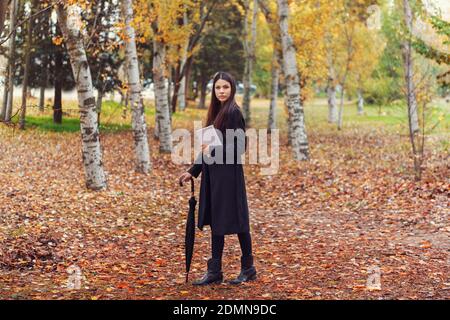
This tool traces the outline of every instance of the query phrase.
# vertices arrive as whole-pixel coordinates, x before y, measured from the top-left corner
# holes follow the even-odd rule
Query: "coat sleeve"
[[[193,176],[196,178],[198,177],[202,170],[203,158],[202,152],[200,152],[197,156],[197,157],[194,163],[189,169],[187,172],[188,172]]]

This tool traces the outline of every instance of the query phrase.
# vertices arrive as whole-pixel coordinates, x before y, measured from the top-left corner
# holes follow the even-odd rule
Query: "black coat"
[[[249,213],[247,200],[243,167],[241,163],[237,163],[237,159],[247,148],[247,138],[239,139],[235,137],[234,141],[226,142],[226,132],[223,132],[222,146],[216,146],[211,152],[211,156],[223,154],[223,162],[208,164],[203,157],[201,152],[197,157],[196,163],[187,171],[196,178],[202,172],[200,189],[198,223],[198,228],[203,231],[203,226],[207,225],[211,225],[211,230],[214,235],[222,235],[249,232]],[[233,110],[228,118],[226,129],[242,129],[245,133],[245,122],[242,114],[238,106],[234,106]],[[233,164],[225,164],[227,152],[231,152],[232,147],[234,150],[234,160]],[[197,163],[200,158],[202,163]]]

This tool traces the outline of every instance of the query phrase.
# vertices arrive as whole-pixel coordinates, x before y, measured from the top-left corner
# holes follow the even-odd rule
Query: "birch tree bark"
[[[6,109],[4,117],[5,122],[10,122],[11,120],[13,105],[13,100],[14,82],[13,84],[15,69],[15,61],[16,57],[15,40],[16,34],[15,30],[16,20],[18,9],[18,0],[12,0],[10,4],[10,21],[11,35],[9,41],[9,58],[8,87],[8,94],[7,98]]]
[[[243,85],[244,89],[243,94],[243,108],[245,121],[247,126],[250,124],[251,118],[250,104],[251,102],[251,82],[252,76],[253,66],[255,62],[255,48],[256,40],[257,18],[258,4],[257,0],[253,0],[253,7],[251,24],[250,33],[250,42],[248,36],[248,12],[250,9],[250,0],[245,0],[245,7],[244,34],[244,39],[243,43],[246,56],[245,66],[243,80]]]
[[[168,92],[167,79],[164,73],[165,67],[164,69],[166,49],[164,43],[156,39],[153,42],[154,47],[153,66],[153,70],[156,113],[156,123],[160,144],[159,151],[163,153],[170,153],[172,150],[171,126],[170,117],[170,109],[168,98]]]
[[[280,77],[284,78],[283,73],[282,65],[283,65],[280,30],[279,29],[279,24],[276,20],[276,14],[273,14],[269,9],[267,3],[263,0],[258,0],[258,8],[260,8],[270,28],[270,32],[274,46],[273,51],[272,63],[271,78],[271,99],[269,111],[268,124],[268,131],[276,128],[276,110],[279,87]],[[290,136],[289,133],[289,118],[288,121],[288,137]],[[290,139],[288,139],[288,145],[290,145]]]
[[[3,0],[1,1],[0,2],[0,36],[2,33],[4,28],[4,24],[6,16],[8,1],[4,0]]]
[[[357,110],[358,111],[357,114],[359,115],[363,115],[364,113],[364,98],[362,93],[362,89],[358,89],[357,92],[358,102],[357,107],[358,105]]]
[[[288,21],[289,9],[287,0],[277,0],[278,4],[278,12],[280,28],[283,56],[283,65],[286,84],[286,102],[289,114],[289,122],[291,133],[290,134],[294,158],[296,160],[309,160],[309,148],[305,124],[303,107],[300,98],[300,90],[299,75],[296,60],[296,51],[291,37],[288,31]]]
[[[0,121],[4,121],[6,113],[8,96],[9,88],[8,89],[9,69],[9,65],[7,64],[5,64],[4,68],[2,71],[4,79],[3,98],[0,113]]]
[[[80,121],[82,144],[82,156],[85,172],[86,188],[93,190],[99,190],[107,188],[106,177],[103,168],[102,157],[97,120],[97,116],[95,99],[93,89],[91,74],[82,40],[80,9],[77,5],[69,5],[59,4],[57,8],[58,22],[64,38],[67,50],[69,55],[78,95],[78,100],[80,112]]]
[[[417,109],[417,104],[415,88],[414,81],[413,66],[412,47],[412,42],[411,38],[413,18],[411,8],[408,0],[403,0],[404,17],[407,31],[407,35],[405,40],[403,41],[402,46],[404,65],[405,78],[406,86],[406,92],[408,115],[409,124],[410,130],[413,134],[419,131],[419,127]]]
[[[180,111],[184,111],[186,107],[186,76],[183,76],[180,82],[177,100],[178,100],[178,104],[179,108]],[[180,67],[180,71],[184,69],[187,61],[187,52],[189,44],[187,40],[186,43],[184,47],[183,47],[181,63]],[[186,27],[188,24],[188,19],[187,14],[185,11],[183,18],[183,23]]]
[[[328,47],[327,52],[328,75],[327,84],[327,89],[328,111],[328,123],[337,123],[337,113],[336,90],[336,79],[335,70],[333,64],[333,53],[330,47]],[[330,44],[329,36],[326,35],[327,43]]]
[[[343,71],[343,75],[340,78],[339,84],[340,92],[340,102],[338,114],[338,124],[337,126],[338,130],[341,130],[343,126],[344,97],[347,79],[350,69],[350,64],[353,58],[354,49],[353,40],[354,32],[355,30],[354,25],[351,25],[349,31],[347,26],[344,27],[344,34],[346,41],[346,54],[347,52],[345,66]]]
[[[125,33],[126,37],[125,44],[125,53],[127,69],[128,85],[132,115],[132,128],[135,145],[136,165],[136,171],[142,173],[147,174],[151,166],[150,159],[150,152],[148,142],[147,132],[144,109],[141,93],[142,89],[140,78],[135,39],[135,31],[131,24],[133,16],[132,0],[122,0],[122,13],[125,24]]]
[[[26,47],[25,58],[25,62],[24,77],[22,86],[22,103],[19,122],[19,128],[23,130],[25,127],[25,121],[27,98],[28,82],[30,66],[30,61],[32,41],[34,17],[28,20],[27,31]],[[37,6],[37,0],[32,0],[30,3],[31,7],[30,16],[33,16],[35,9]]]
[[[278,93],[279,71],[279,63],[278,65],[279,58],[277,52],[274,47],[272,60],[271,73],[271,91],[270,102],[268,122],[268,130],[270,133],[272,129],[276,129],[276,110]]]

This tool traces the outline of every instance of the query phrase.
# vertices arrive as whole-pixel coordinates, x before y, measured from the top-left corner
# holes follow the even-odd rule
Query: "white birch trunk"
[[[100,145],[96,107],[91,75],[84,47],[82,42],[80,8],[75,5],[71,5],[66,8],[60,4],[57,8],[58,22],[64,38],[69,55],[77,89],[80,114],[80,121],[82,144],[82,157],[85,171],[86,187],[93,190],[106,189],[106,177],[103,168],[101,147]]]
[[[8,95],[8,81],[9,67],[10,66],[5,64],[4,70],[2,70],[3,75],[4,79],[3,94],[3,98],[1,106],[0,119],[0,121],[4,121],[5,119],[7,105]]]
[[[181,111],[185,110],[186,106],[186,76],[183,76],[181,81],[177,99],[178,103],[179,110]],[[187,40],[183,48],[182,55],[180,70],[184,70],[183,69],[186,63],[187,59],[188,42]],[[184,12],[183,21],[184,26],[188,26],[188,21],[187,14],[188,13]]]
[[[343,118],[344,100],[344,93],[345,93],[343,84],[340,84],[340,103],[338,115],[338,130],[341,130],[343,126]],[[344,82],[345,84],[345,79]]]
[[[407,103],[409,124],[411,132],[415,133],[419,131],[419,127],[417,109],[417,104],[415,88],[414,81],[413,68],[412,45],[411,37],[412,36],[408,35],[406,40],[403,43],[403,49],[404,67],[406,87]],[[411,34],[412,32],[412,26],[413,20],[411,8],[408,0],[403,0],[404,17],[406,26],[409,34]]]
[[[289,9],[287,0],[277,0],[278,4],[278,12],[283,54],[283,63],[286,85],[287,100],[286,101],[289,113],[290,135],[292,140],[291,143],[295,160],[309,160],[309,149],[304,117],[304,112],[300,97],[300,90],[299,77],[296,60],[296,51],[291,37],[288,31],[288,19]]]
[[[328,102],[328,123],[337,123],[337,105],[336,98],[335,71],[333,65],[333,61],[331,49],[328,49],[327,52],[328,74],[327,94]]]
[[[148,142],[147,132],[144,109],[141,93],[142,89],[140,80],[139,67],[135,39],[135,30],[131,25],[133,18],[132,0],[122,0],[122,14],[125,24],[125,33],[127,38],[125,42],[125,53],[127,69],[128,88],[129,92],[132,115],[132,128],[135,146],[136,166],[136,171],[142,173],[147,174],[151,166],[150,159],[150,152]]]
[[[251,119],[250,102],[251,104],[251,84],[253,68],[255,61],[256,30],[257,28],[257,15],[258,5],[257,0],[253,0],[253,5],[252,18],[250,32],[250,42],[248,36],[248,13],[250,5],[250,0],[245,0],[245,19],[244,26],[245,30],[244,35],[244,46],[246,54],[246,60],[243,81],[244,90],[243,95],[243,109],[245,119],[247,127],[250,123]]]
[[[0,1],[0,36],[2,33],[4,28],[4,24],[6,17],[8,2],[9,1],[2,1],[4,0]]]
[[[358,115],[363,115],[364,113],[364,99],[361,88],[358,90],[357,91],[358,103],[357,107],[358,105],[357,111],[358,109]]]
[[[328,122],[331,123],[336,123],[337,121],[337,111],[336,92],[336,88],[334,84],[330,83],[327,89],[328,105]]]
[[[22,86],[22,104],[20,113],[19,124],[19,129],[25,129],[25,120],[27,103],[27,99],[29,92],[30,88],[28,87],[30,68],[31,51],[34,19],[29,19],[27,27],[27,33],[25,55],[25,63],[24,76]],[[37,0],[32,0],[30,3],[31,9],[30,16],[34,16],[33,15],[38,3]]]
[[[276,129],[276,110],[278,93],[279,71],[278,59],[276,50],[274,49],[272,61],[271,78],[271,93],[269,113],[268,122],[268,129],[269,133],[272,129]]]
[[[14,77],[15,68],[16,50],[15,42],[16,32],[15,28],[16,22],[16,18],[18,10],[18,0],[12,0],[10,6],[10,28],[12,32],[9,41],[9,59],[8,88],[7,104],[6,105],[5,121],[7,122],[11,121],[13,107],[14,93],[13,95],[14,89],[14,81],[13,83]]]
[[[165,48],[164,44],[156,40],[153,41],[154,46],[153,69],[156,113],[156,130],[157,130],[160,143],[159,151],[163,153],[170,153],[172,150],[171,125],[170,116],[170,107],[168,99],[168,91],[167,80],[164,74],[165,54]]]

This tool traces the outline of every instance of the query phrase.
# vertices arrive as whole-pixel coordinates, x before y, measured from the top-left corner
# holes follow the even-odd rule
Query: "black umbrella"
[[[185,244],[185,248],[186,270],[186,284],[188,281],[188,276],[190,268],[193,252],[195,236],[195,207],[197,202],[195,198],[194,191],[194,181],[191,176],[191,197],[189,200],[189,210],[186,223]],[[184,184],[180,181],[180,187]]]

